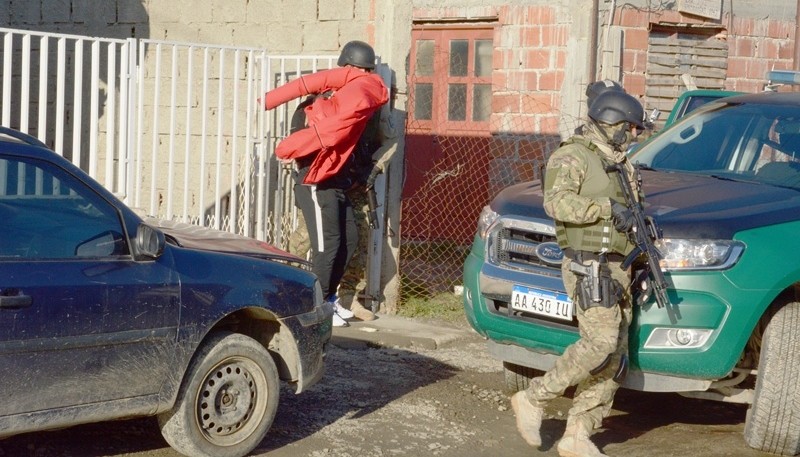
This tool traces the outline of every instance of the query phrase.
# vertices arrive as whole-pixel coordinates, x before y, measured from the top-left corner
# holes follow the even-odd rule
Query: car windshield
[[[791,188],[800,190],[800,106],[792,105],[745,103],[732,104],[712,103],[700,108],[635,151],[630,158],[633,162],[656,170],[688,172],[706,175],[724,179],[744,180]]]

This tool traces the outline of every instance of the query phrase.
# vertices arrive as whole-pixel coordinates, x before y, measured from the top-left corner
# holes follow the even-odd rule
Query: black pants
[[[352,206],[343,189],[321,185],[301,185],[305,172],[297,173],[294,190],[296,205],[302,212],[306,222],[312,253],[312,267],[320,282],[323,294],[326,299],[335,293],[344,274],[346,267],[358,245],[358,233]]]

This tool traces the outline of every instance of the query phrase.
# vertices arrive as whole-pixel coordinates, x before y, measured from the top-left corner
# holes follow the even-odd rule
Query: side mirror
[[[655,123],[659,118],[661,114],[661,112],[658,108],[654,108],[650,113],[648,116],[648,121],[651,123]]]
[[[156,259],[162,255],[166,243],[164,234],[159,230],[150,226],[142,223],[138,228],[135,239],[136,259]]]

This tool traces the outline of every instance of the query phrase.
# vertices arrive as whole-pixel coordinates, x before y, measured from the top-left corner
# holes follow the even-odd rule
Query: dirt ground
[[[284,388],[276,420],[267,438],[252,455],[274,457],[339,457],[430,456],[454,457],[485,456],[556,456],[555,446],[564,428],[564,420],[570,399],[560,399],[548,407],[543,425],[543,446],[537,450],[528,446],[518,435],[504,384],[501,364],[487,355],[483,340],[473,334],[447,347],[430,350],[421,349],[369,347],[338,339],[328,352],[324,380],[300,396]],[[620,389],[612,414],[593,440],[610,456],[737,456],[749,457],[769,455],[748,448],[743,441],[742,432],[746,410],[744,406],[689,399],[673,394],[648,394]],[[67,457],[133,456],[142,457],[177,457],[161,437],[154,419],[134,419],[19,436],[0,441],[0,456]]]

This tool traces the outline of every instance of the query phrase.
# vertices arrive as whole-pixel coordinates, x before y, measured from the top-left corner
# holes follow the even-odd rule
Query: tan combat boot
[[[589,432],[586,428],[575,421],[570,417],[567,422],[566,429],[562,438],[557,445],[557,450],[560,457],[607,457],[589,440]]]
[[[373,312],[365,307],[358,301],[354,299],[351,304],[350,309],[353,313],[355,317],[363,321],[371,321],[375,319],[375,316]]]
[[[511,404],[516,416],[516,422],[517,428],[524,440],[530,445],[536,447],[541,445],[540,429],[543,415],[543,408],[535,406],[529,401],[524,391],[520,391],[511,396]]]

